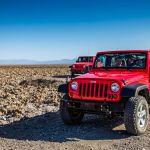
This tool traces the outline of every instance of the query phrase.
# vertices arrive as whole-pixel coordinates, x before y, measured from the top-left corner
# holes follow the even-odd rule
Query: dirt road
[[[60,118],[59,111],[59,100],[62,96],[57,94],[57,86],[61,83],[65,81],[66,75],[66,69],[62,68],[61,69],[47,68],[41,71],[41,69],[24,69],[12,69],[4,68],[4,70],[1,69],[0,75],[1,81],[1,93],[4,95],[0,97],[0,118],[0,150],[58,150],[64,150],[68,149],[79,150],[79,149],[83,150],[87,149],[88,150],[129,150],[127,149],[136,150],[150,150],[150,124],[146,133],[146,134],[139,136],[132,136],[126,133],[123,123],[123,119],[120,117],[114,118],[116,119],[111,119],[105,116],[86,115],[81,125],[75,126],[68,126],[64,124]],[[19,89],[21,89],[23,95],[20,95]],[[8,88],[8,84],[12,86]]]
[[[59,111],[54,110],[56,112],[52,112],[42,115],[31,118],[25,119],[6,125],[0,126],[0,149],[11,149],[15,150],[26,149],[47,149],[47,150],[51,149],[62,150],[69,149],[74,149],[74,150],[78,149],[85,150],[83,149],[92,150],[104,149],[106,150],[115,149],[113,150],[119,149],[117,150],[132,149],[138,150],[150,149],[150,126],[146,134],[138,137],[131,136],[127,134],[122,123],[123,123],[121,118],[114,119],[112,120],[95,116],[86,116],[81,125],[77,126],[68,126],[63,124],[60,118]]]

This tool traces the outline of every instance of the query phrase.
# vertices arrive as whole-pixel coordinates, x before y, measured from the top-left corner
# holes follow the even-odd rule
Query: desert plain
[[[108,118],[107,116],[99,115],[86,115],[81,125],[73,126],[65,125],[62,121],[60,117],[59,110],[59,104],[61,97],[62,99],[63,94],[57,92],[58,86],[66,81],[66,77],[70,75],[69,66],[67,65],[2,65],[0,68],[0,150],[36,150],[40,149],[47,150],[64,150],[68,149],[75,150],[79,149],[84,150],[129,150],[150,150],[150,124],[146,133],[140,136],[133,136],[128,134],[125,130],[122,117],[113,118]]]

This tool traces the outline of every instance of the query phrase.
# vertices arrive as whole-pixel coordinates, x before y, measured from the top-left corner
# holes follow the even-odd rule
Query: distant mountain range
[[[69,59],[56,60],[48,61],[41,61],[27,60],[23,59],[25,60],[0,60],[0,64],[71,64],[75,62],[77,60],[75,59],[71,59],[73,60]]]

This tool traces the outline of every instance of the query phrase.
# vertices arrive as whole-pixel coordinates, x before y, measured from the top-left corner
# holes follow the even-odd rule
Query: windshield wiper
[[[130,68],[128,68],[126,69],[132,72],[133,70]]]
[[[104,68],[102,69],[108,70],[110,68],[106,66],[101,68]]]

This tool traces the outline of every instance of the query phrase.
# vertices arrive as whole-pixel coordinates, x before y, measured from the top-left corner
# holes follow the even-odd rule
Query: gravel
[[[57,90],[58,85],[65,82],[65,78],[69,73],[69,69],[65,66],[48,66],[0,66],[0,87],[1,85],[0,94],[0,150],[28,150],[26,149],[36,150],[40,149],[47,150],[62,150],[71,149],[75,150],[78,149],[85,150],[83,149],[92,150],[124,150],[128,149],[133,150],[150,150],[150,125],[148,126],[148,130],[144,135],[138,136],[132,136],[128,134],[125,130],[123,123],[123,118],[119,117],[111,119],[106,116],[86,115],[81,125],[75,126],[71,126],[65,125],[62,121],[60,117],[59,110],[59,102],[63,94],[58,93]]]

